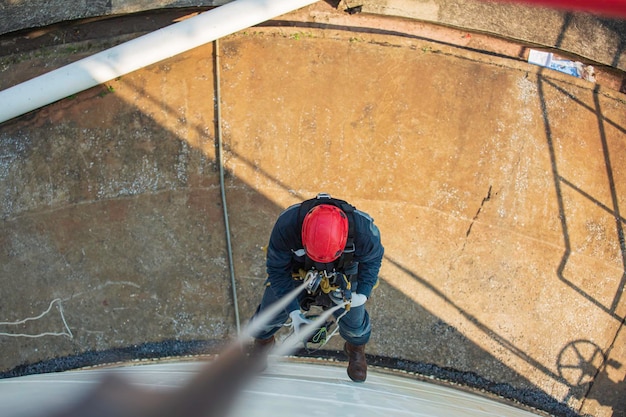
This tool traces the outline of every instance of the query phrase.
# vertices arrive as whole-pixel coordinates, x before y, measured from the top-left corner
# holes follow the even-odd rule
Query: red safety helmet
[[[311,209],[304,218],[302,228],[302,242],[307,255],[315,262],[326,263],[334,262],[344,251],[348,235],[348,220],[346,214],[339,208],[333,205],[321,204]]]

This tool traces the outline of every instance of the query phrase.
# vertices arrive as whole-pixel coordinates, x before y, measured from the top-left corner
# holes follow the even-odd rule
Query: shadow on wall
[[[571,388],[570,395],[579,399],[587,398],[596,400],[601,405],[610,407],[614,410],[613,417],[622,417],[626,408],[626,400],[623,394],[626,390],[626,380],[614,382],[610,376],[608,371],[612,369],[621,369],[624,364],[608,358],[599,346],[588,340],[579,340],[569,343],[560,353],[557,360],[557,367],[559,375]],[[602,386],[602,390],[591,390],[594,384]]]
[[[618,308],[623,302],[624,288],[626,284],[626,248],[624,236],[624,218],[621,212],[611,160],[611,154],[605,131],[607,124],[626,134],[626,129],[603,116],[598,97],[600,93],[597,88],[593,91],[595,108],[591,108],[553,81],[540,77],[538,86],[544,115],[545,127],[550,153],[565,249],[557,270],[557,277],[587,300],[606,313],[609,319],[624,324],[624,318],[618,312]],[[610,204],[602,201],[593,195],[595,191],[586,191],[559,171],[559,161],[549,118],[550,113],[544,96],[546,88],[552,88],[597,115],[599,135],[606,168],[606,176],[611,199]],[[604,292],[600,293],[594,283],[586,287],[584,283],[576,282],[576,263],[572,256],[572,241],[569,231],[569,215],[564,197],[570,190],[598,207],[614,220],[615,241],[619,243],[619,251],[622,264],[622,275],[612,293],[613,297],[607,298]],[[593,398],[603,405],[612,407],[615,411],[613,416],[617,417],[626,415],[625,409],[626,405],[624,401],[625,380],[615,383],[608,377],[607,370],[611,368],[620,369],[624,364],[608,359],[619,334],[619,329],[606,351],[602,351],[593,341],[583,340],[573,341],[565,347],[559,356],[558,365],[559,373],[571,388],[570,395],[578,399]],[[602,388],[593,390],[595,384]],[[603,276],[597,276],[598,281],[602,280]]]
[[[557,268],[557,276],[561,280],[623,327],[625,318],[618,313],[618,308],[623,302],[624,289],[626,285],[626,244],[624,232],[625,219],[620,206],[620,196],[615,178],[611,147],[607,137],[607,129],[613,129],[626,134],[626,128],[620,125],[604,115],[600,101],[601,91],[597,85],[593,91],[593,107],[558,83],[543,76],[545,70],[541,69],[538,80],[539,97],[544,120],[544,127],[548,145],[565,249],[561,260]],[[572,259],[574,243],[580,247],[580,242],[573,242],[570,233],[570,217],[576,218],[568,209],[565,196],[572,192],[601,209],[610,226],[611,219],[614,225],[614,239],[607,235],[604,239],[617,242],[618,255],[621,265],[622,274],[613,290],[611,298],[597,291],[593,284],[588,286],[575,280],[576,267],[567,265],[576,261]],[[596,116],[599,142],[594,144],[601,149],[606,171],[606,185],[608,191],[594,189],[588,190],[576,183],[574,172],[571,168],[571,161],[557,151],[559,146],[555,137],[551,121],[551,111],[547,96],[555,93],[563,96]],[[603,405],[613,408],[615,417],[626,415],[626,379],[615,383],[608,375],[608,370],[622,368],[623,364],[611,359],[610,356],[621,330],[618,330],[612,342],[605,351],[590,340],[576,340],[564,347],[558,359],[559,374],[571,387],[570,395],[579,399],[586,398],[593,398]],[[622,38],[614,59],[615,66],[618,62],[626,46],[626,39]],[[556,43],[558,48],[571,22],[571,17],[564,22],[560,38]],[[607,26],[614,28],[616,24],[623,28],[623,22],[606,21]],[[601,193],[610,197],[608,203],[596,195]],[[604,277],[596,276],[597,282],[601,281]],[[590,141],[596,138],[583,138]],[[598,389],[593,388],[597,383]]]
[[[470,372],[461,373],[442,367],[432,366],[431,364],[403,362],[402,366],[394,365],[395,361],[385,358],[375,359],[379,364],[416,372],[423,375],[433,375],[444,380],[448,380],[488,391],[558,415],[576,415],[566,405],[571,397],[579,399],[594,399],[602,405],[613,408],[615,417],[621,417],[624,409],[624,381],[614,383],[608,375],[607,369],[621,369],[623,364],[607,358],[599,346],[588,340],[579,340],[573,341],[564,346],[556,359],[556,373],[519,348],[515,344],[484,324],[469,312],[464,309],[426,280],[387,256],[384,260],[394,265],[449,305],[480,330],[485,338],[493,339],[496,343],[551,379],[566,384],[570,391],[561,404],[535,389],[518,389],[523,376],[517,374],[517,388],[510,385],[487,380]],[[442,355],[465,355],[470,363],[482,363],[485,368],[485,353],[450,326],[445,324],[447,334],[443,339],[415,331],[413,336],[418,344],[427,339],[429,349],[443,352]],[[379,326],[384,329],[394,325],[398,328],[410,328],[409,323],[403,323],[402,318],[395,317],[391,320],[381,315]],[[435,332],[439,324],[419,318],[420,325]],[[421,310],[406,314],[410,317],[429,317],[428,313]],[[419,309],[419,305],[410,307],[400,304],[397,308],[406,310]],[[589,394],[594,383],[601,384],[603,388]],[[510,377],[501,375],[502,381]]]
[[[611,156],[611,146],[607,139],[607,129],[611,128],[626,134],[626,128],[604,116],[600,101],[600,90],[597,85],[593,91],[593,108],[553,81],[542,76],[542,68],[538,82],[538,89],[544,121],[544,126],[549,149],[555,190],[557,197],[565,250],[557,269],[558,278],[613,319],[624,324],[624,318],[617,311],[622,302],[626,283],[626,243],[624,235],[624,224],[626,220],[621,211]],[[613,298],[602,298],[594,292],[594,288],[587,288],[576,282],[568,272],[568,267],[572,254],[572,240],[570,234],[569,218],[570,214],[564,195],[570,190],[599,207],[608,217],[613,219],[615,227],[614,231],[621,261],[622,276],[613,292]],[[609,191],[610,202],[605,202],[593,195],[599,190],[586,190],[576,184],[576,180],[570,179],[561,167],[567,163],[559,153],[552,130],[551,115],[546,95],[549,88],[596,115],[600,143],[606,171],[606,185]],[[626,385],[626,381],[613,382],[608,376],[608,369],[619,369],[624,365],[609,358],[619,334],[619,330],[606,352],[589,340],[576,340],[564,347],[558,359],[559,372],[572,388],[570,395],[580,398],[586,397],[596,399],[600,404],[612,407],[615,411],[614,416],[626,415]],[[622,39],[612,64],[616,66],[626,45],[626,39]],[[571,15],[564,23],[557,46],[561,43],[571,21]],[[607,25],[613,26],[621,23],[612,21],[606,21]],[[602,389],[594,390],[594,384],[598,384]],[[612,395],[599,395],[599,392],[612,393]]]

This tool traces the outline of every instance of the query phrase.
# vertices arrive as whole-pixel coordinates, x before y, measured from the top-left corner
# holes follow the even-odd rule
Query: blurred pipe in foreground
[[[53,417],[227,417],[239,394],[266,365],[267,354],[249,355],[247,346],[252,335],[272,320],[277,313],[285,308],[305,288],[303,283],[248,324],[236,341],[232,342],[215,360],[207,364],[182,388],[164,392],[149,391],[133,385],[119,376],[111,375],[104,378],[91,393],[82,398],[78,398],[60,413],[52,414]],[[302,329],[300,337],[306,338],[337,309],[344,306],[336,306],[316,320]],[[297,338],[289,337],[284,344],[276,347],[270,354],[288,355],[294,351],[300,342]]]

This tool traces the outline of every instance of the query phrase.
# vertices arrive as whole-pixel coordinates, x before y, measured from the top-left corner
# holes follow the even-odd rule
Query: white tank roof
[[[345,363],[340,366],[330,363],[304,363],[295,361],[283,361],[270,364],[267,370],[248,385],[239,396],[231,415],[239,417],[326,416],[391,417],[395,416],[464,417],[530,417],[538,415],[492,399],[449,386],[369,369],[366,383],[353,383],[346,375]],[[203,362],[183,362],[156,363],[112,368],[83,370],[34,375],[0,380],[0,402],[4,417],[45,416],[76,401],[83,395],[95,388],[105,374],[114,373],[133,383],[149,389],[172,389],[180,387],[196,374]]]

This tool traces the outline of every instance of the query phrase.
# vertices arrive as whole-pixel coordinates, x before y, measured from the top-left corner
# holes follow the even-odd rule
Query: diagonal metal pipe
[[[237,0],[178,23],[166,27],[75,62],[4,90],[0,92],[0,124],[16,117],[82,91],[215,40],[316,2],[318,0]]]

